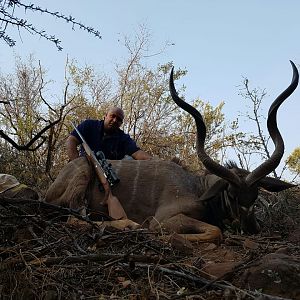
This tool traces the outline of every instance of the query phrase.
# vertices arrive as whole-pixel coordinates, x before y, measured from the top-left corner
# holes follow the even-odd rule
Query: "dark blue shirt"
[[[99,151],[103,151],[105,158],[115,160],[123,159],[125,155],[131,155],[140,149],[136,144],[134,140],[131,139],[129,135],[124,133],[121,129],[118,129],[116,133],[110,134],[104,134],[104,121],[97,120],[87,119],[77,126],[78,130],[85,140],[88,145],[95,154]],[[74,136],[80,141],[81,141],[80,137],[74,129],[70,134]],[[81,145],[80,155],[83,155],[84,151]]]

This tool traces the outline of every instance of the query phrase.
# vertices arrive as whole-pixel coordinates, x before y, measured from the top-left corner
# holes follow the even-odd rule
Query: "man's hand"
[[[139,160],[148,160],[152,159],[152,156],[151,155],[147,153],[142,150],[139,150],[135,152],[131,155],[134,159]]]

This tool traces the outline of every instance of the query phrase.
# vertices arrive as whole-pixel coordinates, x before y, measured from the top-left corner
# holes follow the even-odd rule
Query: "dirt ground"
[[[262,228],[261,234],[249,236],[233,231],[230,227],[224,232],[223,241],[218,245],[211,243],[191,243],[176,235],[159,235],[146,229],[120,231],[116,229],[96,225],[90,222],[80,226],[70,225],[65,222],[69,214],[79,218],[74,211],[53,206],[37,201],[0,198],[0,299],[193,299],[300,299],[300,193],[298,189],[274,195],[263,193],[263,200],[257,204],[257,215]]]

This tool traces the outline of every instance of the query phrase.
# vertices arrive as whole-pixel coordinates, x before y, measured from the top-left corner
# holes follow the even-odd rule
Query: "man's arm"
[[[77,149],[77,147],[80,143],[80,142],[75,136],[71,135],[67,138],[66,143],[66,148],[67,154],[70,160],[73,160],[79,157],[79,153]]]
[[[152,159],[152,156],[151,155],[147,153],[142,150],[139,150],[135,152],[131,155],[134,159],[139,160],[147,160]]]

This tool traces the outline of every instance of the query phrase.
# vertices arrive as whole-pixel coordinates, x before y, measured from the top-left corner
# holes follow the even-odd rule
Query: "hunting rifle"
[[[71,121],[72,125],[82,141],[82,145],[85,151],[87,157],[93,166],[97,176],[99,180],[103,187],[105,195],[105,202],[108,207],[109,216],[116,220],[123,219],[127,219],[126,213],[117,197],[113,195],[111,190],[110,183],[106,174],[97,158],[94,153],[88,145],[79,131]],[[104,157],[105,162],[104,166],[109,166]]]

